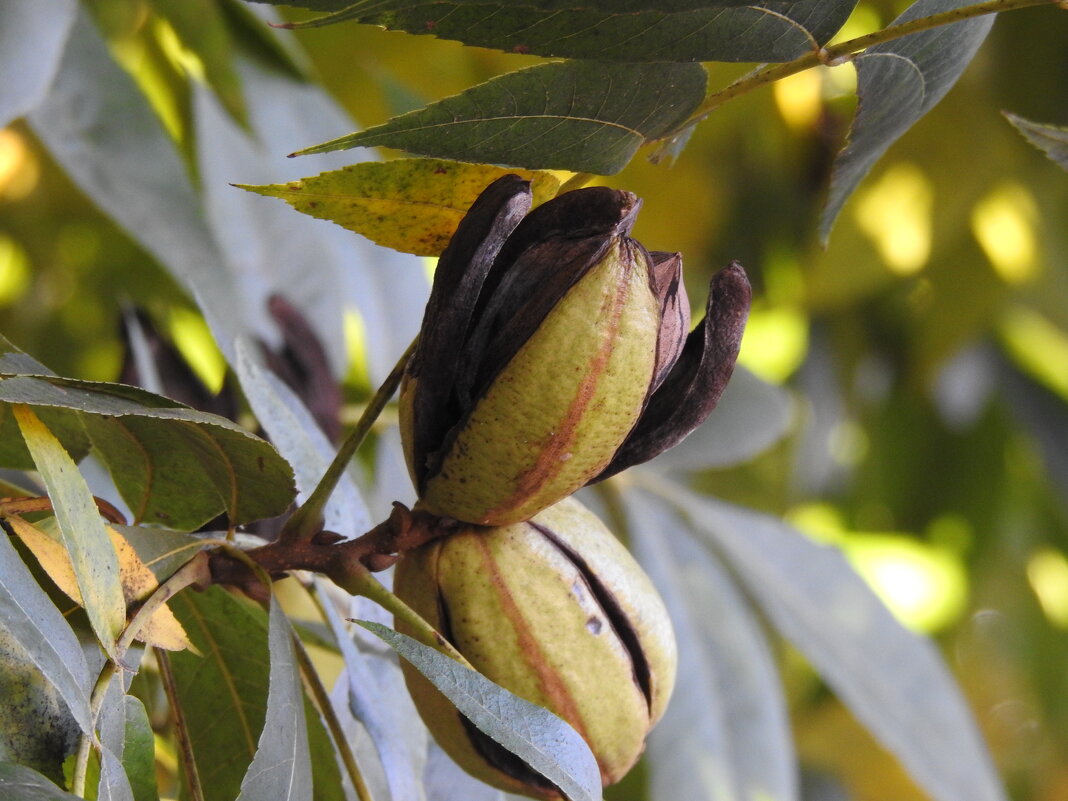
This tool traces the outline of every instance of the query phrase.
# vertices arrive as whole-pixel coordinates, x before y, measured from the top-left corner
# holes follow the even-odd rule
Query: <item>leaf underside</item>
[[[517,756],[562,790],[571,801],[592,801],[601,797],[600,773],[594,758],[584,740],[565,722],[545,709],[519,698],[470,668],[431,648],[377,623],[357,621],[364,627],[385,641],[422,673],[480,730]]]

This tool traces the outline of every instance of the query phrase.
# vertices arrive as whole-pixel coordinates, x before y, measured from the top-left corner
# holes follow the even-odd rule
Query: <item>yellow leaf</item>
[[[9,516],[6,520],[25,546],[37,559],[41,567],[49,576],[59,589],[79,605],[83,602],[69,555],[63,545],[35,526],[16,516]]]
[[[435,159],[401,159],[387,162],[366,162],[283,184],[239,187],[266,196],[283,199],[299,211],[317,218],[330,220],[381,245],[422,256],[439,256],[466,211],[484,188],[498,177],[513,173],[531,181],[535,205],[554,197],[560,186],[560,180],[551,172],[513,169]]]
[[[82,605],[82,599],[68,552],[63,545],[36,526],[15,515],[5,518],[27,549],[35,556],[41,566],[60,590],[78,604]],[[121,584],[127,607],[144,600],[157,588],[159,582],[123,536],[111,527],[107,527],[107,532],[115,548],[119,560]],[[181,650],[192,647],[184,630],[167,605],[162,605],[145,623],[136,637],[138,641],[168,650]]]

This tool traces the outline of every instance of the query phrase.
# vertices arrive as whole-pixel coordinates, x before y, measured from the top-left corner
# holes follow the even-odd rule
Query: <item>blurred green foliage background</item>
[[[784,517],[814,537],[838,544],[906,624],[935,637],[965,689],[1014,798],[1048,801],[1068,800],[1068,176],[1023,140],[1000,115],[1004,109],[1041,122],[1068,125],[1068,13],[1032,8],[1004,15],[958,86],[881,160],[842,213],[826,247],[817,238],[817,223],[830,161],[844,139],[855,102],[852,67],[818,68],[730,103],[702,124],[675,164],[636,162],[606,183],[641,194],[645,205],[634,234],[650,249],[682,251],[691,298],[702,299],[709,275],[732,258],[742,260],[754,281],[757,300],[743,347],[742,363],[764,378],[796,390],[794,435],[744,467],[707,474],[704,490]],[[202,352],[204,331],[191,302],[161,268],[74,187],[21,123],[0,131],[0,331],[62,375],[114,381],[123,356],[118,323],[124,303],[143,307],[190,352]],[[319,79],[363,127],[539,59],[462,47],[454,43],[344,24],[297,34],[309,60],[289,65]],[[100,0],[93,8],[118,57],[136,74],[171,131],[189,153],[189,81],[209,78],[234,116],[243,114],[239,82],[226,57],[229,48],[253,50],[283,67],[288,63],[236,1],[214,5],[232,39],[216,44],[214,61],[197,60],[148,1]],[[830,780],[864,801],[903,801],[924,797],[794,654],[782,652],[800,750],[813,788]],[[885,25],[907,4],[864,1],[840,39]],[[710,65],[711,86],[721,86],[745,71],[746,65]]]

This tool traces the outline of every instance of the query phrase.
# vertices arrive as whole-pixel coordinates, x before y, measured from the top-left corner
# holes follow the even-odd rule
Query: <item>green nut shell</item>
[[[478,400],[452,442],[438,472],[427,481],[420,505],[429,512],[481,525],[505,525],[524,520],[585,485],[606,467],[637,421],[643,409],[654,373],[660,317],[659,302],[650,288],[645,250],[625,239],[617,237],[602,260],[566,294]],[[405,385],[400,405],[402,430],[411,426],[410,405],[402,398],[413,387]]]
[[[647,733],[664,712],[674,681],[677,657],[673,631],[661,598],[641,568],[599,519],[574,500],[568,498],[527,522],[487,529],[472,526],[403,556],[396,570],[394,592],[446,636],[479,672],[516,694],[548,709],[569,722],[586,740],[597,759],[605,785],[619,780],[641,756]],[[405,665],[405,678],[419,712],[440,745],[469,773],[501,789],[547,799],[560,798],[557,789],[474,729],[421,674]]]

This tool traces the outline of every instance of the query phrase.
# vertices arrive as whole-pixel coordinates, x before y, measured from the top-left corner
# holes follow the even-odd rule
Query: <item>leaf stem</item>
[[[323,511],[330,496],[351,460],[372,428],[374,423],[398,388],[408,363],[415,351],[418,341],[417,336],[402,355],[390,373],[366,406],[360,419],[353,430],[343,442],[334,458],[310,496],[285,523],[279,538],[282,542],[299,542],[311,539],[323,526]]]
[[[852,60],[859,51],[912,34],[976,17],[1041,5],[1060,5],[1061,0],[985,0],[984,2],[952,9],[890,26],[868,34],[811,51],[791,62],[759,67],[721,90],[713,93],[683,122],[654,141],[667,141],[693,125],[703,120],[728,101],[778,80],[819,65],[835,66]]]
[[[92,747],[100,747],[95,731],[97,721],[111,682],[118,670],[118,663],[108,659],[104,664],[93,688],[90,699],[90,719],[92,723],[93,731],[88,734],[83,734],[80,740],[72,777],[72,791],[77,795],[84,798],[89,756]]]
[[[333,740],[338,753],[354,788],[359,801],[373,801],[373,797],[362,776],[330,698],[315,667],[312,662],[303,643],[294,632],[292,639],[305,686],[313,697]]]
[[[121,659],[143,626],[154,613],[181,590],[195,583],[209,584],[211,579],[209,565],[209,557],[207,551],[202,551],[197,554],[157,587],[136,612],[117,641],[117,652]]]
[[[155,652],[164,688],[174,719],[176,740],[181,756],[181,761],[191,801],[205,801],[188,725],[178,695],[177,688],[167,652],[157,648]]]
[[[449,641],[414,610],[377,580],[369,570],[365,570],[350,573],[342,588],[351,594],[364,596],[392,614],[397,622],[410,628],[412,638],[449,656],[467,667],[472,667],[466,659]]]
[[[72,782],[72,793],[77,796],[83,798],[85,797],[85,787],[89,756],[91,748],[91,739],[89,735],[83,734],[79,741],[79,746],[74,767]]]

